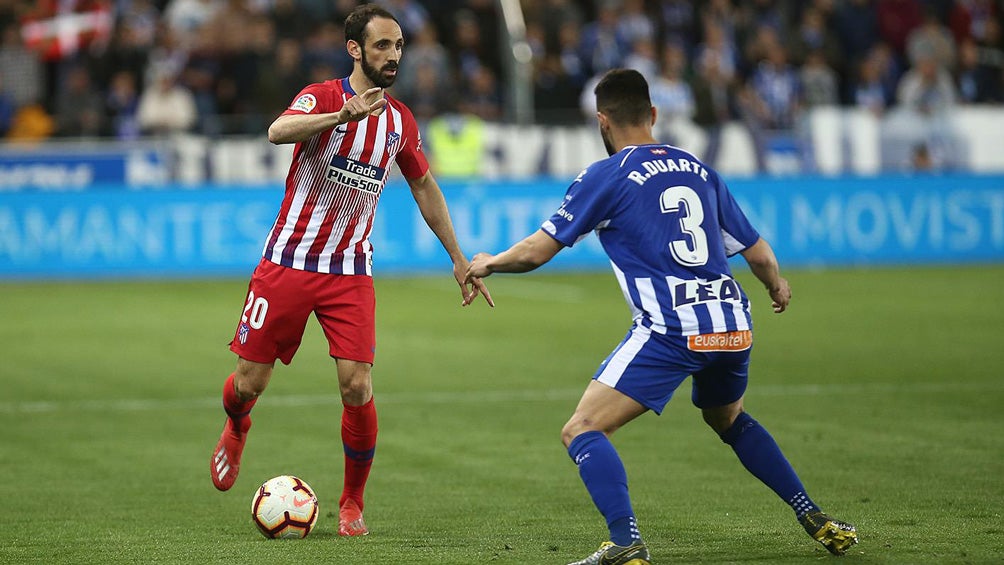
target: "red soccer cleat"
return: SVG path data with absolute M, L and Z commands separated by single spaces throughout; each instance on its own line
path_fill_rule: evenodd
M 353 500 L 349 499 L 345 503 L 340 509 L 339 516 L 339 528 L 338 532 L 340 536 L 363 536 L 369 533 L 362 516 L 362 512 L 359 507 Z
M 241 457 L 249 429 L 251 425 L 251 420 L 249 416 L 244 416 L 238 429 L 232 419 L 228 417 L 219 441 L 213 452 L 210 462 L 210 470 L 213 483 L 216 488 L 221 491 L 229 490 L 236 481 L 239 471 Z

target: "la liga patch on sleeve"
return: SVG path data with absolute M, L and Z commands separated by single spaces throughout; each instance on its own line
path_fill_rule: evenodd
M 301 111 L 305 113 L 309 113 L 316 107 L 317 103 L 315 96 L 311 94 L 303 94 L 295 100 L 288 109 Z

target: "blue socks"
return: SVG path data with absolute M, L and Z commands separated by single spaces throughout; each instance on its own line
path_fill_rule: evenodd
M 805 493 L 802 483 L 773 438 L 758 422 L 746 413 L 742 411 L 728 430 L 720 435 L 723 442 L 730 445 L 746 469 L 770 488 L 787 503 L 791 506 L 800 520 L 807 512 L 820 510 Z
M 618 454 L 606 435 L 598 431 L 590 431 L 575 437 L 568 447 L 568 454 L 578 466 L 580 476 L 597 508 L 607 521 L 612 543 L 621 546 L 626 546 L 641 539 L 635 519 L 628 492 L 626 471 Z
M 619 456 L 606 435 L 598 431 L 590 431 L 575 437 L 568 447 L 568 454 L 578 467 L 580 476 L 595 505 L 606 520 L 610 531 L 610 540 L 616 545 L 627 546 L 641 539 L 629 497 L 626 472 Z M 790 505 L 800 520 L 806 513 L 820 510 L 805 493 L 802 483 L 773 438 L 755 419 L 744 412 L 739 414 L 732 426 L 720 436 L 723 442 L 730 445 L 745 468 Z

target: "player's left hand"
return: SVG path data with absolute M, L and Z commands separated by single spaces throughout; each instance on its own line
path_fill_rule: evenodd
M 786 310 L 791 300 L 792 295 L 789 283 L 785 278 L 781 277 L 780 276 L 778 285 L 776 289 L 770 289 L 769 293 L 772 300 L 772 308 L 775 313 L 781 313 Z
M 467 306 L 473 302 L 479 294 L 483 295 L 489 306 L 494 307 L 495 305 L 487 287 L 479 276 L 472 276 L 470 273 L 470 264 L 464 259 L 454 264 L 454 276 L 460 286 L 463 298 L 462 306 Z
M 483 278 L 492 274 L 493 272 L 487 265 L 488 261 L 492 259 L 494 256 L 488 253 L 481 252 L 474 255 L 466 269 L 465 276 L 467 280 L 474 278 Z

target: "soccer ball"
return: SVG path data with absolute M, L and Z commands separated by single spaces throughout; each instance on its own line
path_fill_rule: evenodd
M 284 538 L 297 539 L 306 537 L 315 525 L 318 515 L 318 506 L 317 499 L 312 488 L 299 478 L 289 475 L 282 475 L 268 480 L 259 487 L 252 498 L 251 509 L 252 520 L 266 538 Z

